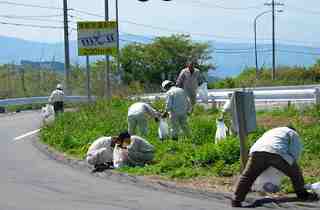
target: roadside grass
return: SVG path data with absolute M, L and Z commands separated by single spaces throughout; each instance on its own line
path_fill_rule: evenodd
M 239 156 L 240 150 L 238 137 L 230 136 L 224 141 L 218 144 L 214 144 L 214 136 L 216 128 L 215 121 L 219 112 L 215 109 L 204 110 L 201 106 L 197 106 L 189 119 L 190 128 L 192 132 L 191 136 L 182 138 L 178 141 L 168 140 L 161 142 L 157 137 L 158 126 L 151 118 L 149 126 L 149 135 L 144 137 L 156 147 L 156 154 L 153 163 L 144 167 L 138 167 L 132 168 L 126 167 L 119 170 L 123 172 L 137 175 L 156 176 L 177 180 L 188 180 L 212 177 L 224 177 L 229 180 L 228 183 L 239 173 Z M 59 116 L 53 124 L 47 125 L 41 130 L 41 140 L 45 143 L 50 145 L 60 151 L 81 159 L 85 157 L 86 152 L 90 144 L 99 137 L 105 135 L 107 136 L 116 135 L 127 128 L 127 123 L 126 119 L 128 106 L 134 102 L 118 99 L 114 99 L 111 103 L 103 101 L 99 101 L 91 105 L 80 105 L 78 112 L 68 112 Z M 293 124 L 297 129 L 301 136 L 304 144 L 304 152 L 300 163 L 307 181 L 320 181 L 320 171 L 319 167 L 320 159 L 320 111 L 319 107 L 314 107 L 299 111 L 290 106 L 290 108 L 275 110 L 267 112 L 260 112 L 256 115 L 259 122 L 257 131 L 249 135 L 248 140 L 248 146 L 252 145 L 256 139 L 260 136 L 268 129 L 279 126 L 285 126 L 289 123 Z M 289 180 L 285 179 L 283 183 L 283 191 L 288 192 L 293 192 Z M 163 105 L 161 101 L 157 101 L 153 105 L 159 109 L 163 109 Z

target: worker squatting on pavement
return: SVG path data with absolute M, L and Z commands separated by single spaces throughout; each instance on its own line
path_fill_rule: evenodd
M 249 159 L 243 172 L 235 188 L 234 196 L 231 204 L 234 207 L 241 207 L 245 198 L 256 178 L 268 168 L 273 167 L 284 173 L 284 174 L 290 178 L 297 196 L 299 200 L 305 201 L 309 200 L 311 201 L 317 199 L 317 195 L 307 192 L 304 186 L 304 179 L 297 162 L 300 156 L 302 150 L 302 146 L 300 140 L 299 135 L 293 127 L 290 126 L 286 127 L 280 127 L 272 129 L 263 134 L 263 136 L 257 140 L 255 144 L 251 147 L 250 152 Z
M 143 102 L 138 102 L 131 105 L 128 110 L 128 132 L 132 135 L 137 134 L 136 129 L 138 128 L 141 134 L 141 135 L 146 136 L 148 131 L 148 126 L 147 117 L 149 116 L 155 119 L 156 122 L 158 122 L 160 117 L 161 117 L 161 113 L 157 111 L 152 107 L 148 104 Z
M 122 132 L 118 137 L 118 143 L 124 150 L 125 148 L 128 158 L 126 165 L 133 166 L 143 166 L 148 163 L 150 163 L 153 159 L 155 154 L 155 150 L 154 146 L 150 144 L 147 140 L 141 137 L 135 135 L 131 136 L 128 132 Z
M 186 93 L 182 88 L 176 87 L 174 83 L 172 81 L 166 80 L 162 83 L 162 86 L 163 90 L 167 91 L 166 94 L 166 104 L 164 117 L 169 116 L 171 127 L 171 134 L 173 139 L 177 141 L 180 130 L 181 128 L 184 134 L 185 135 L 190 135 L 190 130 L 188 126 L 187 119 L 189 113 L 191 113 L 192 107 L 189 99 Z
M 154 156 L 154 147 L 146 140 L 141 137 L 137 136 L 132 136 L 127 132 L 123 132 L 118 135 L 120 136 L 106 137 L 101 137 L 94 141 L 89 148 L 86 156 L 86 160 L 89 164 L 94 166 L 94 170 L 91 172 L 98 172 L 102 171 L 106 169 L 113 168 L 113 152 L 117 144 L 124 150 L 128 157 L 124 160 L 123 165 L 134 166 L 142 166 L 149 162 L 153 160 Z
M 199 86 L 199 85 L 202 81 L 201 80 L 200 70 L 194 67 L 196 65 L 196 61 L 192 60 L 190 61 L 188 61 L 187 66 L 186 68 L 182 69 L 176 81 L 176 86 L 181 88 L 184 89 L 190 100 L 193 107 L 196 103 L 197 90 Z
M 49 97 L 48 102 L 53 105 L 55 113 L 56 114 L 61 113 L 59 112 L 64 112 L 64 97 L 63 86 L 61 84 L 57 84 L 57 86 L 55 90 L 53 91 Z

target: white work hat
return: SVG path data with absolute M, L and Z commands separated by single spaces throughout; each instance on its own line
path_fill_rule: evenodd
M 57 89 L 58 89 L 62 90 L 63 88 L 62 84 L 57 84 L 56 90 Z
M 171 84 L 173 84 L 173 82 L 169 80 L 165 80 L 164 82 L 163 80 L 161 87 L 162 85 L 162 89 L 166 90 L 166 87 Z

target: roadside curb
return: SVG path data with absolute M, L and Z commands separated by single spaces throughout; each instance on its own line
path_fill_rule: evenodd
M 184 187 L 178 186 L 173 182 L 156 180 L 158 181 L 150 181 L 141 176 L 135 176 L 111 170 L 107 170 L 100 173 L 89 173 L 93 168 L 88 165 L 85 161 L 73 158 L 70 157 L 60 152 L 41 142 L 40 143 L 39 137 L 34 137 L 32 140 L 32 144 L 41 152 L 51 159 L 80 171 L 102 179 L 109 180 L 120 183 L 128 184 L 143 188 L 146 188 L 157 191 L 164 191 L 166 192 L 204 200 L 212 200 L 212 201 L 229 205 L 230 201 L 232 197 L 231 193 L 224 193 L 212 192 Z M 243 204 L 249 208 L 261 207 L 281 209 L 304 209 L 308 210 L 313 209 L 318 209 L 320 206 L 320 202 L 307 203 L 303 202 L 297 202 L 293 196 L 284 197 L 279 199 L 275 198 L 257 196 L 253 194 L 248 197 Z
M 99 178 L 106 179 L 121 183 L 129 184 L 144 188 L 147 188 L 158 191 L 165 191 L 176 194 L 180 194 L 186 196 L 194 198 L 218 201 L 224 203 L 231 199 L 231 194 L 223 193 L 218 193 L 199 190 L 178 186 L 173 183 L 175 182 L 163 181 L 153 181 L 147 180 L 142 176 L 135 176 L 123 173 L 118 172 L 113 170 L 106 170 L 100 173 L 89 173 L 93 168 L 86 163 L 85 161 L 73 158 L 66 155 L 39 141 L 39 137 L 33 137 L 32 140 L 32 144 L 41 152 L 51 159 L 80 171 L 87 173 Z

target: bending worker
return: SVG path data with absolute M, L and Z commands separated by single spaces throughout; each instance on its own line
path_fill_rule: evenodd
M 290 178 L 298 198 L 303 201 L 310 200 L 316 200 L 318 195 L 307 192 L 304 186 L 304 179 L 301 171 L 297 163 L 302 149 L 299 136 L 293 127 L 279 127 L 270 130 L 263 134 L 263 136 L 257 140 L 255 144 L 251 147 L 249 159 L 243 172 L 236 186 L 232 203 L 232 207 L 242 207 L 241 203 L 245 198 L 256 178 L 268 168 L 273 167 L 282 172 Z
M 188 61 L 187 66 L 185 69 L 181 70 L 181 71 L 176 81 L 176 86 L 181 88 L 185 90 L 191 102 L 191 103 L 193 107 L 196 103 L 197 90 L 200 82 L 200 70 L 195 68 L 194 65 L 195 67 L 196 62 L 192 60 L 193 61 Z
M 127 149 L 128 161 L 127 165 L 132 166 L 143 166 L 148 163 L 149 163 L 153 160 L 155 151 L 154 147 L 146 140 L 138 136 L 132 136 L 127 132 L 122 132 L 118 137 L 118 142 L 121 146 L 122 148 Z
M 56 89 L 52 92 L 49 98 L 49 103 L 53 105 L 55 113 L 56 114 L 57 114 L 64 111 L 64 97 L 63 86 L 61 84 L 57 84 L 57 85 Z
M 166 102 L 165 113 L 164 117 L 169 114 L 171 127 L 171 134 L 173 139 L 176 140 L 178 139 L 178 135 L 181 128 L 185 135 L 189 135 L 190 134 L 189 129 L 187 122 L 187 115 L 191 112 L 192 108 L 190 101 L 187 95 L 184 90 L 180 88 L 175 86 L 173 82 L 168 80 L 165 80 L 162 84 L 162 88 L 167 91 L 166 94 Z
M 131 135 L 137 134 L 136 133 L 136 128 L 138 127 L 140 131 L 143 136 L 147 135 L 148 128 L 147 117 L 148 116 L 153 117 L 157 122 L 161 116 L 160 112 L 158 112 L 148 104 L 142 102 L 138 102 L 131 105 L 128 110 L 128 130 Z
M 89 164 L 94 166 L 94 171 L 97 170 L 102 169 L 106 169 L 113 165 L 113 150 L 119 138 L 115 137 L 100 137 L 92 143 L 87 152 L 86 160 Z

